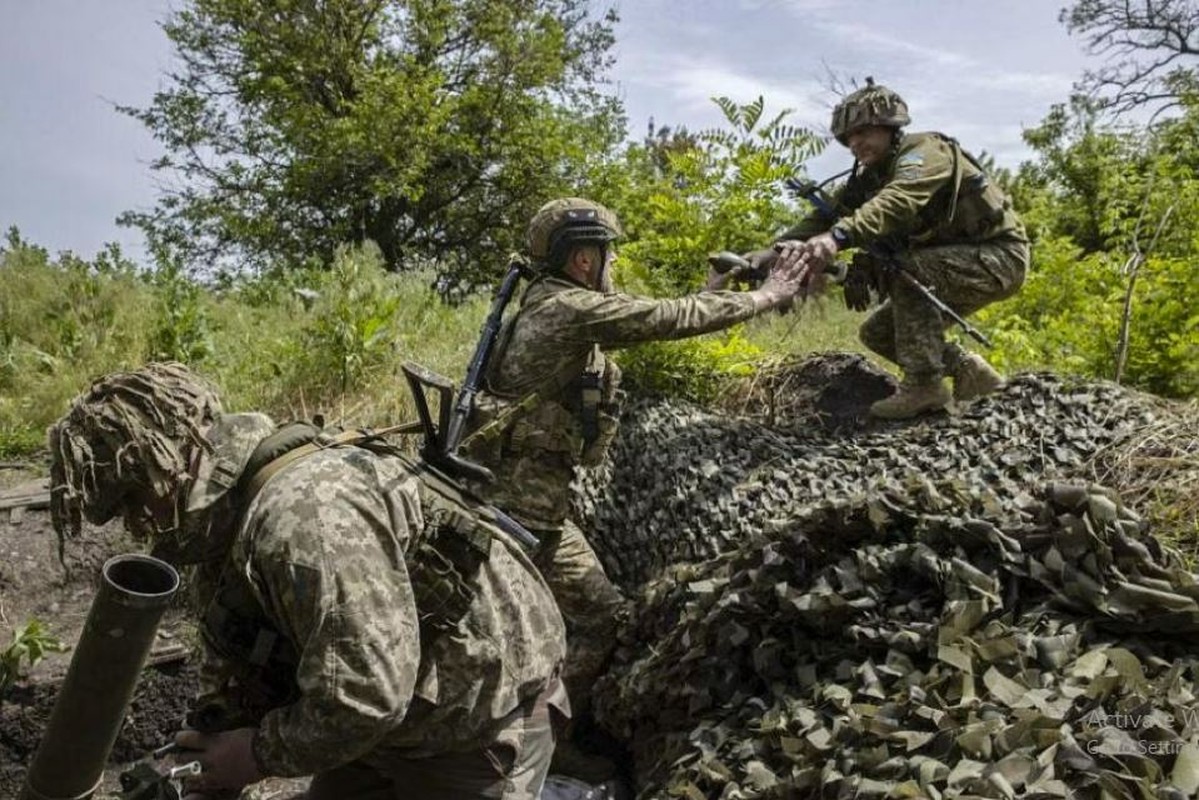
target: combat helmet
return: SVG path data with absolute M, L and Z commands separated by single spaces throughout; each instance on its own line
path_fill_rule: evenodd
M 834 108 L 830 127 L 833 134 L 840 144 L 847 146 L 849 133 L 856 128 L 868 125 L 901 128 L 909 124 L 910 120 L 907 104 L 897 93 L 883 86 L 875 84 L 872 77 L 867 77 L 865 86 L 849 94 Z
M 132 372 L 114 373 L 99 380 L 73 401 L 68 413 L 49 429 L 52 486 L 51 503 L 53 522 L 61 542 L 64 536 L 79 534 L 82 516 L 97 525 L 123 514 L 136 535 L 151 535 L 162 528 L 163 517 L 174 516 L 169 522 L 177 524 L 181 503 L 192 480 L 189 468 L 199 449 L 209 448 L 203 433 L 222 412 L 216 389 L 179 363 L 153 363 Z
M 527 233 L 527 252 L 534 262 L 555 267 L 561 266 L 571 246 L 590 244 L 604 247 L 623 234 L 618 218 L 610 209 L 587 199 L 575 197 L 567 197 L 554 200 L 542 206 L 531 220 Z

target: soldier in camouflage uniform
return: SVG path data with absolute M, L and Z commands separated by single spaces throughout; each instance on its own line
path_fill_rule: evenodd
M 860 339 L 873 351 L 902 367 L 904 379 L 897 393 L 872 405 L 872 415 L 898 420 L 942 408 L 952 399 L 942 379 L 952 377 L 954 399 L 962 403 L 993 391 L 1003 384 L 1000 375 L 980 356 L 944 340 L 944 331 L 951 323 L 911 286 L 889 274 L 880 256 L 894 260 L 963 317 L 1016 292 L 1022 284 L 1029 261 L 1029 245 L 1023 226 L 1002 189 L 988 180 L 979 163 L 954 140 L 940 133 L 906 133 L 901 129 L 910 122 L 907 106 L 897 94 L 868 80 L 867 86 L 849 95 L 833 110 L 831 129 L 835 136 L 856 158 L 850 178 L 834 198 L 832 217 L 818 209 L 779 238 L 798 242 L 813 266 L 828 264 L 842 248 L 863 248 L 849 270 L 845 289 L 846 305 L 858 311 L 869 307 L 871 288 L 887 300 L 861 325 Z
M 544 205 L 531 221 L 527 236 L 528 253 L 539 276 L 525 288 L 518 311 L 503 324 L 463 445 L 471 457 L 492 470 L 496 480 L 478 491 L 530 529 L 541 542 L 535 558 L 551 586 L 571 632 L 566 678 L 576 710 L 585 704 L 587 691 L 610 651 L 624 602 L 578 527 L 569 518 L 569 487 L 576 466 L 600 464 L 617 428 L 620 371 L 604 350 L 650 341 L 684 338 L 729 327 L 791 299 L 799 288 L 798 257 L 778 261 L 773 275 L 755 292 L 708 291 L 676 299 L 649 299 L 611 291 L 608 268 L 621 227 L 611 210 L 583 198 L 563 198 Z
M 322 434 L 303 447 L 287 440 L 296 426 L 279 429 L 263 414 L 223 414 L 215 391 L 179 364 L 153 364 L 134 372 L 113 374 L 95 383 L 51 429 L 54 522 L 61 536 L 79 530 L 82 515 L 97 525 L 121 514 L 134 534 L 150 539 L 154 554 L 176 565 L 196 565 L 196 593 L 205 607 L 201 629 L 210 657 L 204 667 L 205 698 L 176 740 L 205 770 L 187 786 L 192 798 L 220 798 L 266 776 L 314 775 L 309 800 L 428 798 L 537 798 L 553 749 L 550 708 L 568 711 L 558 674 L 565 650 L 565 627 L 547 584 L 516 542 L 488 521 L 488 508 L 465 500 L 421 465 L 352 437 Z M 464 579 L 448 580 L 454 566 Z

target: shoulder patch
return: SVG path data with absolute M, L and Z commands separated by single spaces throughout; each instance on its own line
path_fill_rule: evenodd
M 925 159 L 922 153 L 916 152 L 910 152 L 904 154 L 897 159 L 895 167 L 894 178 L 899 179 L 914 179 L 920 177 L 921 173 L 921 169 L 925 163 Z

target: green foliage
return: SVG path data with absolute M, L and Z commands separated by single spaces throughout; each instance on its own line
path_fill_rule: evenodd
M 341 244 L 375 241 L 389 269 L 411 269 L 435 259 L 466 285 L 497 267 L 517 244 L 522 224 L 547 197 L 561 193 L 595 155 L 609 152 L 624 134 L 619 102 L 599 91 L 613 41 L 614 14 L 593 18 L 588 0 L 264 0 L 186 0 L 163 25 L 181 64 L 147 107 L 121 109 L 144 124 L 167 151 L 153 166 L 177 179 L 150 212 L 126 212 L 120 221 L 143 229 L 152 241 L 193 267 L 329 264 Z
M 1025 135 L 1042 160 L 1023 166 L 1015 182 L 1017 201 L 1034 239 L 1032 268 L 1025 286 L 1013 299 L 985 310 L 979 317 L 995 334 L 998 361 L 1008 369 L 1034 366 L 1111 379 L 1115 375 L 1125 297 L 1131 292 L 1128 353 L 1123 380 L 1135 386 L 1171 397 L 1193 397 L 1199 389 L 1199 271 L 1194 268 L 1199 249 L 1194 220 L 1199 219 L 1199 107 L 1188 103 L 1185 114 L 1137 132 L 1100 125 L 1092 107 L 1085 103 L 1055 108 L 1043 125 Z
M 154 274 L 152 282 L 157 290 L 157 313 L 149 344 L 154 360 L 171 360 L 198 365 L 212 353 L 212 345 L 209 322 L 203 303 L 203 292 L 201 286 L 189 278 L 174 261 L 161 266 Z
M 21 628 L 15 631 L 11 644 L 0 653 L 0 697 L 2 697 L 23 674 L 22 663 L 27 670 L 40 662 L 49 652 L 61 652 L 66 649 L 59 639 L 53 635 L 45 624 L 36 619 L 31 619 Z
M 754 318 L 745 325 L 745 337 L 769 356 L 796 355 L 833 351 L 868 352 L 858 337 L 858 328 L 865 318 L 863 314 L 848 310 L 845 306 L 839 289 L 833 288 L 824 297 L 811 299 L 786 313 L 771 313 Z
M 43 445 L 45 428 L 61 414 L 67 400 L 82 388 L 89 377 L 144 361 L 150 324 L 146 309 L 154 307 L 153 293 L 114 244 L 109 246 L 90 262 L 66 252 L 53 260 L 44 249 L 25 242 L 13 228 L 0 251 L 0 450 L 12 456 Z
M 394 322 L 400 299 L 390 286 L 378 248 L 368 247 L 341 250 L 337 253 L 329 279 L 321 286 L 311 320 L 304 329 L 301 341 L 309 386 L 319 377 L 336 379 L 336 390 L 343 395 L 394 362 Z
M 1137 140 L 1133 135 L 1099 128 L 1098 111 L 1091 105 L 1078 99 L 1071 106 L 1055 105 L 1040 126 L 1024 131 L 1024 139 L 1042 158 L 1036 165 L 1026 165 L 1021 176 L 1026 201 L 1036 199 L 1041 201 L 1028 210 L 1026 221 L 1034 235 L 1046 229 L 1054 233 L 1069 236 L 1086 252 L 1096 252 L 1108 247 L 1112 232 L 1110 214 L 1117 203 L 1122 209 L 1128 197 L 1121 172 L 1113 169 L 1114 165 L 1137 161 Z
M 626 387 L 642 394 L 682 398 L 699 403 L 709 403 L 721 394 L 731 381 L 748 376 L 753 373 L 753 362 L 762 357 L 763 351 L 748 341 L 739 326 L 721 333 L 675 341 L 650 342 L 619 352 L 616 357 L 622 369 Z
M 724 97 L 713 99 L 723 112 L 730 127 L 650 140 L 627 151 L 623 183 L 605 187 L 629 235 L 622 247 L 617 278 L 627 288 L 654 294 L 676 294 L 696 289 L 707 270 L 706 255 L 717 250 L 743 251 L 764 246 L 797 217 L 798 210 L 784 198 L 779 185 L 783 179 L 802 173 L 802 162 L 821 151 L 824 142 L 808 130 L 785 124 L 788 110 L 766 119 L 763 97 L 741 106 Z

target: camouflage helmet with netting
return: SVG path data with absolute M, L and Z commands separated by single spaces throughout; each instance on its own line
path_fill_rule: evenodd
M 849 132 L 857 128 L 870 125 L 897 128 L 902 128 L 911 122 L 907 105 L 897 93 L 883 86 L 874 84 L 873 78 L 867 77 L 865 86 L 846 96 L 834 109 L 832 115 L 831 130 L 835 138 L 843 145 L 847 145 Z
M 569 249 L 574 246 L 590 244 L 604 246 L 622 235 L 623 231 L 615 214 L 604 206 L 584 198 L 568 197 L 551 201 L 542 206 L 531 220 L 527 233 L 527 243 L 528 254 L 534 262 L 558 266 L 562 263 Z
M 100 525 L 120 514 L 146 522 L 155 513 L 169 508 L 177 515 L 192 479 L 188 468 L 197 448 L 208 447 L 202 432 L 221 415 L 221 404 L 215 388 L 180 363 L 152 363 L 131 372 L 116 372 L 98 380 L 72 402 L 68 412 L 48 430 L 51 463 L 51 507 L 53 524 L 60 538 L 81 531 L 81 517 Z

